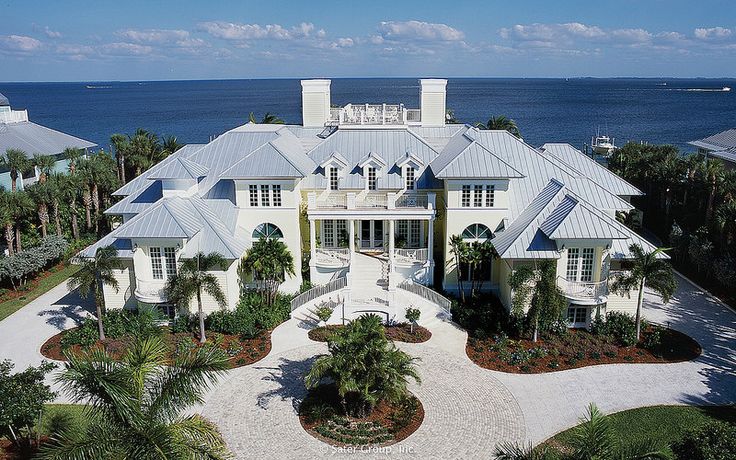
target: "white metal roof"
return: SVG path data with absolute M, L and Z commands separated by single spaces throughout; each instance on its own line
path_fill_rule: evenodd
M 30 156 L 37 155 L 58 155 L 68 148 L 73 148 L 88 149 L 96 146 L 96 144 L 29 121 L 25 122 L 11 123 L 0 123 L 0 152 L 4 153 L 7 149 L 19 149 L 25 152 Z

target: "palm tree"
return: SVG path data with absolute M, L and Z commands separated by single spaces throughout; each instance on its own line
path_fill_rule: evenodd
M 13 228 L 15 221 L 12 211 L 12 199 L 11 192 L 8 192 L 4 189 L 0 189 L 0 223 L 4 230 L 4 234 L 8 251 L 8 255 L 13 255 L 13 245 L 14 239 Z
M 71 175 L 75 174 L 76 170 L 79 160 L 84 157 L 84 150 L 77 148 L 70 148 L 65 149 L 63 153 L 64 158 L 67 160 L 69 171 Z
M 708 195 L 706 209 L 706 222 L 710 222 L 714 209 L 714 204 L 718 186 L 722 180 L 725 172 L 723 164 L 719 161 L 710 160 L 704 163 L 702 171 L 702 178 L 708 190 Z
M 657 257 L 667 249 L 659 248 L 646 254 L 640 245 L 633 244 L 628 248 L 634 256 L 632 270 L 617 277 L 611 285 L 611 290 L 622 294 L 627 294 L 635 288 L 639 290 L 636 314 L 636 340 L 640 340 L 641 324 L 641 312 L 645 287 L 649 287 L 662 297 L 664 303 L 667 303 L 676 290 L 677 282 L 670 264 Z
M 41 231 L 42 237 L 47 237 L 47 229 L 49 218 L 48 205 L 53 201 L 52 191 L 44 179 L 43 183 L 40 181 L 27 187 L 26 190 L 29 195 L 35 204 L 36 205 L 38 217 L 41 225 Z
M 78 177 L 82 198 L 82 202 L 85 210 L 86 226 L 87 231 L 91 230 L 92 226 L 92 194 L 90 185 L 94 178 L 93 166 L 89 159 L 82 159 L 77 162 L 75 175 Z
M 199 415 L 183 415 L 190 407 L 203 402 L 203 396 L 215 381 L 229 368 L 227 355 L 216 347 L 200 347 L 189 353 L 177 354 L 171 359 L 169 348 L 160 336 L 138 337 L 121 358 L 117 359 L 106 350 L 98 348 L 80 354 L 68 353 L 65 370 L 55 379 L 74 402 L 86 404 L 85 416 L 89 420 L 88 428 L 81 430 L 63 426 L 52 433 L 51 438 L 41 449 L 40 458 L 48 460 L 75 459 L 81 460 L 118 459 L 163 460 L 168 459 L 206 459 L 215 460 L 232 458 L 216 426 Z
M 61 185 L 59 194 L 65 203 L 68 203 L 68 209 L 70 214 L 72 235 L 75 240 L 79 240 L 80 236 L 78 222 L 77 207 L 77 203 L 81 181 L 80 175 L 76 174 L 71 174 L 64 177 L 60 184 Z
M 453 254 L 457 276 L 457 280 L 458 294 L 464 304 L 465 300 L 465 293 L 463 285 L 464 274 L 462 272 L 462 265 L 467 261 L 469 250 L 469 246 L 460 235 L 453 235 L 450 239 L 450 253 Z
M 228 264 L 221 254 L 213 252 L 206 255 L 199 252 L 191 259 L 186 259 L 180 264 L 178 273 L 168 279 L 165 289 L 168 299 L 181 308 L 188 308 L 193 298 L 197 299 L 199 321 L 200 325 L 200 343 L 206 343 L 204 316 L 202 301 L 202 292 L 207 293 L 224 309 L 226 304 L 225 296 L 217 278 L 211 271 L 217 269 L 225 270 Z
M 734 232 L 736 232 L 736 201 L 732 200 L 720 205 L 717 209 L 715 215 L 715 222 L 721 233 L 721 237 L 723 242 L 726 246 L 730 245 L 733 239 Z
M 100 340 L 105 340 L 103 323 L 104 303 L 103 287 L 108 286 L 112 288 L 117 292 L 119 289 L 119 284 L 115 276 L 114 271 L 120 268 L 121 264 L 117 254 L 117 249 L 111 245 L 104 247 L 98 248 L 94 257 L 90 259 L 81 257 L 76 257 L 73 262 L 81 266 L 69 279 L 67 285 L 70 290 L 78 288 L 80 295 L 84 298 L 88 298 L 90 293 L 93 293 L 95 302 L 98 325 L 99 336 Z
M 257 121 L 255 116 L 252 111 L 249 116 L 249 122 L 253 123 L 268 124 L 285 124 L 284 120 L 276 115 L 269 112 L 266 112 L 260 122 Z
M 30 164 L 27 155 L 24 151 L 17 149 L 7 149 L 5 155 L 0 157 L 0 166 L 9 170 L 11 179 L 11 191 L 14 192 L 17 190 L 17 179 L 19 175 L 28 168 Z
M 489 119 L 487 123 L 476 123 L 476 127 L 480 129 L 495 130 L 503 130 L 507 131 L 518 138 L 521 138 L 521 135 L 516 123 L 513 119 L 510 119 L 503 115 L 493 116 Z
M 154 134 L 142 129 L 138 129 L 134 135 L 130 138 L 130 144 L 127 153 L 130 163 L 135 167 L 135 175 L 137 176 L 165 157 L 159 141 L 158 137 Z
M 317 359 L 305 377 L 306 388 L 316 388 L 326 377 L 335 383 L 344 411 L 351 415 L 362 417 L 370 413 L 375 405 L 382 400 L 396 402 L 406 397 L 408 393 L 407 386 L 409 377 L 418 383 L 422 382 L 414 365 L 416 360 L 400 350 L 386 338 L 384 329 L 380 319 L 377 315 L 366 314 L 353 321 L 349 325 L 333 334 L 328 341 L 329 354 Z
M 110 141 L 114 151 L 117 164 L 118 177 L 123 185 L 126 183 L 125 166 L 125 159 L 127 152 L 130 147 L 129 138 L 123 134 L 116 133 L 111 136 Z
M 10 213 L 12 214 L 15 225 L 15 235 L 16 251 L 21 253 L 22 249 L 21 228 L 21 223 L 34 209 L 34 205 L 33 201 L 25 191 L 17 191 L 15 192 L 11 192 L 10 201 Z
M 259 241 L 255 242 L 242 259 L 238 269 L 241 277 L 247 273 L 251 273 L 258 277 L 260 288 L 268 306 L 273 305 L 277 295 L 279 285 L 284 282 L 286 275 L 295 275 L 295 269 L 293 256 L 286 245 L 278 239 L 262 237 Z
M 56 160 L 53 156 L 49 155 L 34 155 L 33 160 L 33 164 L 39 171 L 39 182 L 44 183 L 53 170 L 55 166 Z
M 536 448 L 530 443 L 526 445 L 521 445 L 510 442 L 505 442 L 496 446 L 494 455 L 496 460 L 556 460 L 560 458 L 553 450 L 545 446 L 541 446 Z
M 179 143 L 176 136 L 171 135 L 163 138 L 162 146 L 162 152 L 165 157 L 170 155 L 174 153 L 182 147 L 183 147 L 183 144 Z
M 62 237 L 62 229 L 60 211 L 60 206 L 62 199 L 66 196 L 68 187 L 67 182 L 67 175 L 60 173 L 55 173 L 50 175 L 46 185 L 49 191 L 53 213 L 56 234 Z

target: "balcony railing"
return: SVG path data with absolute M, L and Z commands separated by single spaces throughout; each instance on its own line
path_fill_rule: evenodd
M 0 112 L 0 123 L 13 123 L 28 122 L 28 115 L 26 110 L 12 110 L 10 111 L 6 111 Z
M 166 282 L 163 280 L 154 280 L 136 279 L 136 287 L 134 294 L 137 300 L 147 303 L 162 303 L 167 301 L 168 299 L 165 292 L 165 286 Z
M 357 208 L 386 208 L 388 203 L 386 194 L 378 193 L 369 193 L 357 199 L 356 200 L 355 204 Z
M 310 192 L 308 195 L 308 209 L 400 209 L 413 208 L 431 210 L 436 209 L 436 193 L 405 193 L 398 195 L 394 192 L 385 192 L 387 193 L 374 192 L 364 193 L 331 191 L 324 193 Z
M 397 197 L 395 206 L 398 208 L 427 208 L 428 204 L 428 198 L 426 194 L 411 194 L 405 193 Z
M 428 260 L 428 248 L 407 249 L 403 248 L 401 249 L 394 249 L 394 258 L 396 263 L 403 264 L 423 263 Z
M 316 263 L 318 266 L 331 267 L 347 267 L 350 263 L 350 252 L 348 248 L 316 248 L 315 252 L 316 254 Z
M 608 280 L 604 280 L 597 282 L 589 282 L 571 281 L 561 276 L 558 279 L 558 285 L 565 296 L 571 299 L 585 301 L 604 301 L 604 298 L 609 294 L 608 285 Z
M 317 199 L 315 204 L 317 208 L 332 208 L 343 209 L 347 207 L 347 200 L 346 194 L 342 193 L 337 193 L 334 192 L 324 195 Z
M 341 108 L 330 108 L 330 121 L 328 122 L 340 125 L 404 125 L 410 122 L 417 122 L 421 121 L 421 113 L 420 109 L 407 109 L 401 104 L 349 104 Z

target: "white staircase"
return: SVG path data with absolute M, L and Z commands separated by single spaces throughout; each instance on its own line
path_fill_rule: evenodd
M 393 316 L 393 312 L 389 308 L 389 294 L 387 287 L 388 261 L 379 257 L 355 252 L 351 260 L 349 288 L 350 292 L 349 302 L 346 306 L 346 318 L 351 319 L 367 312 L 372 312 L 382 316 L 386 315 L 385 320 Z

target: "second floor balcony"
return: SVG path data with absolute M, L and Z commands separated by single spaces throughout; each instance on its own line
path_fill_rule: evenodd
M 436 193 L 415 193 L 373 192 L 363 193 L 334 191 L 320 194 L 313 192 L 308 193 L 308 210 L 376 210 L 416 209 L 427 210 L 434 210 L 436 206 Z
M 168 301 L 165 291 L 165 287 L 166 283 L 165 280 L 149 280 L 137 278 L 136 281 L 136 287 L 134 293 L 135 296 L 138 301 L 146 303 L 164 303 Z
M 585 305 L 594 305 L 606 302 L 609 292 L 608 279 L 595 282 L 575 281 L 566 279 L 565 277 L 559 276 L 557 279 L 557 283 L 564 296 L 578 304 Z

